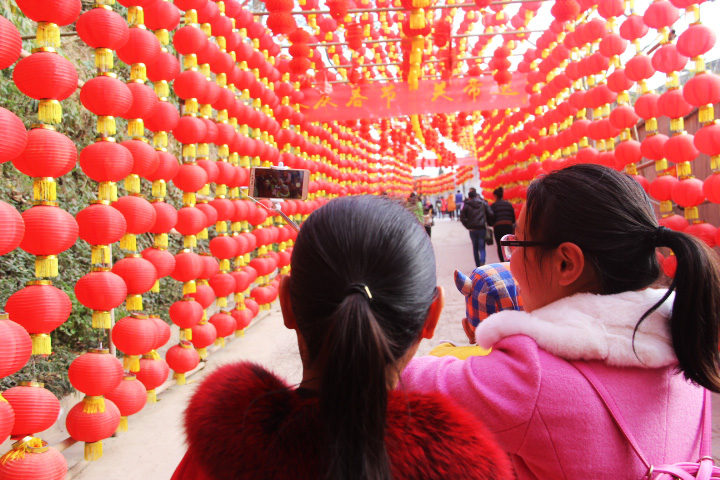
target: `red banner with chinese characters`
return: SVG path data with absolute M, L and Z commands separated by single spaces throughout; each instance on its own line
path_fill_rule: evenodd
M 326 94 L 314 89 L 304 89 L 305 98 L 299 107 L 307 120 L 322 122 L 354 120 L 366 118 L 371 119 L 434 113 L 448 113 L 503 109 L 525 107 L 528 103 L 528 96 L 525 91 L 526 79 L 525 74 L 515 73 L 510 83 L 499 87 L 491 77 L 472 78 L 468 77 L 449 80 L 424 80 L 419 82 L 419 88 L 411 91 L 405 82 L 381 83 L 377 82 L 354 86 L 349 84 L 335 85 L 331 93 Z

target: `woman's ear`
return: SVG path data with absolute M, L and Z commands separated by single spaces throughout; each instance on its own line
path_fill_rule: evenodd
M 429 309 L 427 317 L 421 333 L 421 338 L 430 339 L 433 337 L 441 313 L 444 306 L 444 288 L 438 286 L 436 295 Z
M 297 330 L 297 325 L 296 318 L 293 311 L 289 292 L 291 279 L 289 275 L 286 275 L 281 278 L 278 290 L 278 295 L 284 322 L 286 328 L 293 330 Z
M 566 287 L 572 285 L 580 278 L 584 271 L 585 267 L 585 262 L 584 255 L 580 247 L 570 242 L 566 242 L 559 245 L 555 251 L 554 262 L 554 266 L 560 286 Z

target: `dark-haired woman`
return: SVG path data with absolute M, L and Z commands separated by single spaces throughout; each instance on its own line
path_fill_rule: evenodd
M 396 392 L 400 372 L 417 349 L 420 339 L 432 337 L 443 303 L 443 291 L 436 287 L 434 256 L 430 240 L 415 216 L 399 204 L 385 197 L 364 197 L 336 198 L 310 216 L 299 233 L 292 256 L 292 275 L 280 282 L 280 300 L 286 327 L 296 330 L 303 367 L 303 380 L 297 389 L 258 365 L 243 363 L 220 368 L 206 379 L 193 397 L 185 415 L 189 449 L 173 478 L 177 480 L 236 479 L 371 479 L 511 479 L 509 461 L 482 424 L 443 395 Z
M 540 178 L 528 188 L 527 202 L 519 216 L 515 237 L 504 240 L 514 278 L 521 288 L 526 312 L 506 311 L 491 316 L 476 329 L 477 345 L 493 349 L 489 356 L 460 361 L 448 357 L 415 359 L 402 374 L 403 385 L 423 391 L 447 393 L 482 417 L 512 458 L 518 479 L 640 478 L 648 473 L 589 382 L 570 362 L 585 362 L 612 397 L 644 455 L 654 465 L 698 460 L 704 389 L 720 392 L 718 368 L 718 330 L 720 326 L 720 271 L 714 255 L 701 243 L 687 235 L 659 227 L 652 208 L 641 186 L 628 176 L 598 165 L 576 165 Z M 661 274 L 654 249 L 667 246 L 677 255 L 677 273 L 669 289 L 653 288 Z

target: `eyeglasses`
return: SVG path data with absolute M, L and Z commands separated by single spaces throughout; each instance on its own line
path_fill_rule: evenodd
M 517 240 L 517 237 L 513 234 L 507 234 L 502 237 L 499 242 L 502 249 L 503 254 L 505 261 L 509 260 L 518 247 L 528 247 L 548 245 L 548 242 L 536 241 L 525 241 Z

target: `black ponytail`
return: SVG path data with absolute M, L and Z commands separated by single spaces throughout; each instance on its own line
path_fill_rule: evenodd
M 293 251 L 290 296 L 298 328 L 307 346 L 308 360 L 319 377 L 320 413 L 327 453 L 327 478 L 334 480 L 388 480 L 393 478 L 385 445 L 385 434 L 389 379 L 387 375 L 398 361 L 419 338 L 435 291 L 435 261 L 431 243 L 422 227 L 404 205 L 387 197 L 357 196 L 335 199 L 313 213 L 303 225 Z
M 667 296 L 642 316 L 636 327 L 675 290 L 675 296 L 670 323 L 673 345 L 680 367 L 686 378 L 715 392 L 720 392 L 718 340 L 720 325 L 720 270 L 716 256 L 703 243 L 688 235 L 659 227 L 647 194 L 638 183 L 629 176 L 599 165 L 580 164 L 556 171 L 532 183 L 527 191 L 526 220 L 525 229 L 533 240 L 547 242 L 547 247 L 538 247 L 541 257 L 562 242 L 572 242 L 581 248 L 597 279 L 600 294 L 611 294 L 644 289 L 657 281 L 660 276 L 660 267 L 655 252 L 657 246 L 669 247 L 677 257 L 677 270 Z

